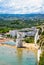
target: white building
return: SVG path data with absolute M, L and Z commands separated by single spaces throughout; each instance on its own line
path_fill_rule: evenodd
M 13 37 L 17 36 L 16 43 L 17 48 L 18 47 L 22 47 L 22 39 L 27 36 L 28 37 L 29 36 L 33 36 L 34 38 L 34 42 L 36 45 L 38 38 L 39 40 L 39 34 L 38 36 L 39 29 L 37 29 L 34 27 L 30 28 L 26 28 L 19 30 L 11 30 L 10 29 L 9 34 Z
M 3 37 L 0 33 L 0 39 L 3 38 Z
M 34 42 L 36 45 L 38 38 L 39 40 L 39 34 L 38 36 L 39 29 L 33 28 L 34 29 L 30 28 L 30 31 L 26 31 L 26 29 L 18 32 L 17 33 L 16 45 L 17 47 L 21 47 L 22 45 L 22 40 L 21 42 L 22 38 L 24 38 L 25 36 L 29 37 L 27 36 L 33 36 L 34 38 Z
M 14 37 L 18 35 L 17 34 L 18 30 L 10 30 L 9 32 L 10 36 Z
M 22 47 L 22 36 L 20 35 L 23 35 L 19 32 L 17 32 L 17 34 L 16 45 L 18 47 Z

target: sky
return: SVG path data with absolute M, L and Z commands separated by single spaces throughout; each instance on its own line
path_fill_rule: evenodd
M 11 14 L 30 14 L 34 13 L 38 14 L 36 13 L 44 14 L 44 0 L 0 0 L 0 14 L 6 14 L 4 13 Z

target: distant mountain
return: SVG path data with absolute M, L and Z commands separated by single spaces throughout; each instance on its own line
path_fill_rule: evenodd
M 25 19 L 36 18 L 44 18 L 44 14 L 0 14 L 0 18 L 4 19 L 2 18 L 9 19 L 18 19 L 16 18 L 21 19 Z

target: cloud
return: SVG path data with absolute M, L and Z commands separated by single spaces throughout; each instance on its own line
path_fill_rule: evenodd
M 0 1 L 1 1 L 2 0 L 0 0 Z
M 0 13 L 9 13 L 13 14 L 11 13 L 18 14 L 23 14 L 36 13 L 44 13 L 44 0 L 0 0 Z

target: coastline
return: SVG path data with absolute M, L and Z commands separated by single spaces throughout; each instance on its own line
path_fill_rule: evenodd
M 40 46 L 33 44 L 35 43 L 29 43 L 23 42 L 23 46 L 27 48 L 32 48 L 30 49 L 35 48 L 37 51 L 39 47 Z M 14 47 L 16 46 L 7 45 L 9 44 L 4 44 L 4 42 L 9 41 L 15 41 L 13 39 L 7 38 L 3 38 L 1 39 L 0 40 L 0 46 L 3 45 Z
M 35 52 L 37 52 L 39 47 L 38 44 L 36 47 L 35 44 L 30 43 L 32 44 L 28 43 L 24 43 L 23 41 L 23 45 L 22 49 L 25 49 L 26 48 Z M 12 45 L 1 43 L 0 42 L 0 46 L 4 46 L 13 48 L 17 48 L 16 45 Z
M 29 43 L 23 42 L 23 46 L 22 49 L 29 49 L 27 50 L 32 51 L 36 53 L 37 55 L 38 51 L 39 46 L 34 44 L 35 43 Z M 0 46 L 4 46 L 13 48 L 17 48 L 16 45 L 6 44 L 4 44 L 4 42 L 9 41 L 15 41 L 13 39 L 5 38 L 4 39 L 0 39 Z
M 39 46 L 34 44 L 35 43 L 27 43 L 23 42 L 23 48 L 20 49 L 24 49 L 29 51 L 27 52 L 31 51 L 34 52 L 37 57 L 37 62 L 39 57 L 40 57 L 40 53 L 38 53 L 38 50 Z M 6 47 L 15 48 L 13 49 L 17 48 L 16 45 L 12 45 L 1 43 L 0 44 L 0 48 L 2 46 Z M 7 40 L 8 41 L 9 40 L 14 41 L 10 39 L 6 39 L 5 42 Z
M 23 47 L 31 49 L 35 50 L 33 49 L 38 50 L 39 46 L 34 44 L 35 43 L 29 43 L 23 42 Z M 4 44 L 4 42 L 9 41 L 15 41 L 13 39 L 7 38 L 2 38 L 4 39 L 0 39 L 0 46 L 2 46 L 2 45 L 11 47 L 15 48 L 17 46 L 14 45 Z

